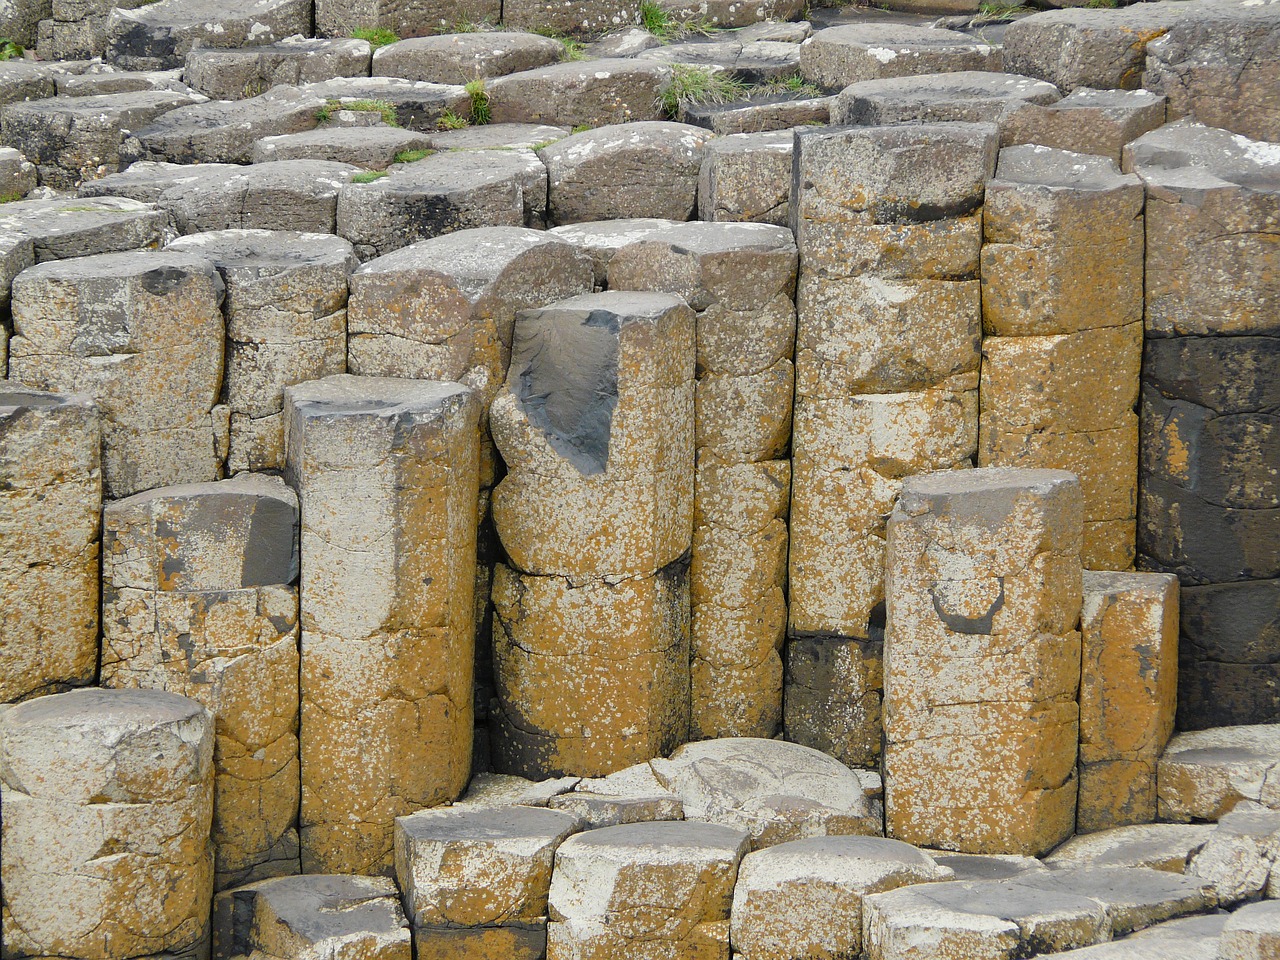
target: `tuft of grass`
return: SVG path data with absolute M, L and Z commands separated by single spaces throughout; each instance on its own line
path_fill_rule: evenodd
M 7 37 L 0 36 L 0 61 L 6 61 L 12 59 L 21 59 L 25 51 L 23 46 L 17 42 Z
M 1004 22 L 1014 19 L 1015 15 L 1023 11 L 1023 4 L 1014 2 L 1003 2 L 1003 0 L 985 0 L 979 7 L 979 13 L 982 19 L 986 21 Z
M 587 123 L 579 124 L 571 128 L 571 134 L 578 134 L 593 129 L 592 125 Z
M 823 95 L 822 91 L 798 75 L 770 80 L 759 88 L 768 95 L 789 94 L 798 94 L 808 97 L 817 97 Z
M 1085 8 L 1094 9 L 1113 9 L 1119 6 L 1118 0 L 1086 0 Z
M 669 118 L 677 118 L 682 104 L 727 103 L 742 99 L 748 95 L 750 87 L 741 81 L 725 76 L 722 72 L 685 64 L 672 64 L 672 81 L 659 97 L 657 104 Z
M 437 122 L 437 127 L 442 130 L 453 130 L 462 129 L 470 126 L 470 122 L 467 118 L 456 115 L 452 111 L 446 110 L 442 115 Z
M 19 201 L 24 199 L 24 195 L 18 192 L 11 192 L 13 193 L 0 194 L 0 204 L 2 204 Z
M 366 99 L 346 101 L 331 99 L 317 111 L 316 118 L 318 122 L 323 124 L 331 121 L 334 113 L 341 111 L 376 112 L 380 114 L 383 122 L 390 127 L 400 127 L 395 106 L 387 101 Z
M 403 163 L 411 163 L 416 162 L 434 154 L 436 151 L 429 149 L 414 149 L 410 150 L 404 150 L 395 154 L 394 158 L 394 162 L 398 164 Z
M 388 176 L 387 171 L 366 171 L 352 175 L 350 182 L 356 184 L 365 184 L 374 182 Z
M 470 81 L 463 86 L 471 101 L 471 123 L 475 125 L 484 125 L 489 123 L 491 118 L 490 100 L 485 88 L 485 81 L 482 77 Z
M 639 10 L 640 25 L 660 40 L 668 42 L 695 34 L 707 36 L 721 29 L 715 22 L 702 17 L 697 17 L 681 20 L 654 0 L 642 0 Z
M 569 36 L 550 28 L 536 28 L 531 32 L 555 40 L 562 45 L 561 62 L 580 61 L 587 59 L 585 44 L 575 38 Z
M 371 27 L 353 29 L 352 35 L 354 39 L 364 40 L 370 43 L 371 47 L 376 50 L 381 47 L 399 41 L 400 37 L 393 31 L 387 28 Z
M 490 32 L 500 29 L 487 20 L 473 21 L 469 19 L 463 18 L 450 25 L 444 33 L 466 33 Z

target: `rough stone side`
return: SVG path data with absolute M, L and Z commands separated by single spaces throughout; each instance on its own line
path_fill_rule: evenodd
M 285 402 L 287 475 L 301 502 L 302 599 L 301 700 L 301 851 L 303 872 L 387 873 L 392 867 L 392 830 L 395 817 L 458 797 L 469 778 L 473 705 L 475 541 L 477 518 L 479 403 L 473 392 L 457 384 L 340 375 L 287 388 Z

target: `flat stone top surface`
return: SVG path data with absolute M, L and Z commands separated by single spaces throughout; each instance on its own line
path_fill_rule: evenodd
M 606 317 L 611 317 L 613 322 L 638 321 L 654 322 L 670 311 L 685 306 L 684 301 L 677 297 L 666 294 L 637 291 L 605 291 L 598 293 L 585 294 L 529 311 L 522 311 L 521 316 L 550 312 L 561 314 L 581 314 L 583 320 L 598 326 Z
M 232 229 L 194 234 L 176 239 L 166 246 L 166 250 L 190 253 L 207 258 L 218 268 L 227 269 L 249 267 L 260 273 L 272 275 L 315 265 L 355 268 L 357 264 L 351 244 L 342 238 L 327 234 L 253 229 Z
M 655 233 L 679 225 L 678 221 L 655 218 L 630 218 L 618 220 L 591 221 L 554 227 L 547 231 L 548 234 L 560 237 L 593 250 L 605 251 L 618 249 L 648 238 Z
M 1079 191 L 1106 191 L 1124 188 L 1141 189 L 1141 181 L 1134 175 L 1123 175 L 1114 161 L 1106 157 L 1082 154 L 1038 145 L 1029 144 L 1003 148 L 1000 152 L 996 172 L 996 179 L 1007 183 Z
M 436 414 L 473 395 L 471 390 L 458 383 L 338 374 L 289 387 L 286 392 L 299 416 L 308 419 L 325 419 L 348 416 L 395 418 L 403 415 Z
M 299 85 L 296 89 L 303 94 L 339 100 L 380 99 L 407 97 L 417 100 L 443 100 L 455 98 L 466 93 L 462 85 L 436 83 L 384 76 L 370 77 L 340 77 Z
M 865 22 L 828 27 L 813 34 L 811 42 L 833 43 L 867 48 L 871 55 L 884 61 L 922 50 L 930 52 L 962 52 L 974 50 L 993 50 L 992 46 L 980 37 L 951 30 L 910 24 Z
M 143 729 L 187 721 L 205 714 L 204 707 L 178 694 L 155 690 L 124 690 L 97 688 L 87 688 L 66 693 L 40 697 L 20 703 L 0 713 L 0 727 L 12 734 L 43 729 L 73 731 L 102 741 L 104 745 L 113 746 L 120 738 L 120 729 Z
M 916 885 L 878 896 L 908 904 L 924 902 L 934 904 L 954 913 L 992 917 L 1014 922 L 1034 917 L 1092 915 L 1102 908 L 1094 900 L 1077 894 L 1035 886 L 1019 878 L 1015 880 L 957 881 Z M 944 914 L 938 918 L 943 926 L 947 925 Z
M 295 492 L 279 477 L 266 474 L 242 473 L 224 480 L 181 484 L 151 489 L 114 502 L 108 505 L 108 509 L 131 505 L 172 501 L 197 501 L 203 498 L 244 499 L 256 500 L 265 498 L 289 507 L 296 512 L 298 500 Z
M 427 134 L 433 148 L 442 150 L 459 149 L 486 149 L 523 147 L 532 148 L 570 136 L 568 128 L 539 124 L 509 123 L 498 123 L 474 126 L 456 130 L 433 132 Z
M 390 935 L 407 940 L 410 934 L 399 903 L 395 882 L 391 878 L 335 875 L 303 875 L 277 878 L 260 882 L 240 889 L 267 898 L 272 911 L 298 936 L 311 943 L 362 934 Z
M 116 253 L 108 253 L 40 263 L 23 272 L 14 281 L 15 288 L 22 284 L 39 280 L 70 281 L 117 280 L 121 283 L 136 279 L 147 292 L 159 297 L 174 289 L 188 275 L 216 275 L 216 270 L 208 260 L 196 255 L 179 251 L 165 251 L 142 250 Z M 216 284 L 221 290 L 221 279 Z
M 678 862 L 691 857 L 705 856 L 734 858 L 746 848 L 749 835 L 744 831 L 716 824 L 688 821 L 652 821 L 590 830 L 573 836 L 560 847 L 560 856 L 587 855 L 645 862 Z
M 1163 597 L 1169 587 L 1177 582 L 1176 575 L 1170 574 L 1142 572 L 1092 571 L 1084 570 L 1082 579 L 1083 589 L 1087 599 L 1088 595 L 1100 596 L 1122 594 L 1154 598 Z M 1178 825 L 1150 825 L 1156 827 L 1168 826 L 1172 827 Z M 1121 830 L 1127 828 L 1115 828 Z
M 18 200 L 0 206 L 0 233 L 12 230 L 32 236 L 49 237 L 83 231 L 133 218 L 155 218 L 159 215 L 153 205 L 123 197 L 69 198 L 42 200 Z
M 50 116 L 55 115 L 76 118 L 98 118 L 107 123 L 111 118 L 111 114 L 130 109 L 144 109 L 204 103 L 209 99 L 194 93 L 157 90 L 148 90 L 80 96 L 59 96 L 48 99 L 18 102 L 7 106 L 7 113 L 30 113 Z
M 949 851 L 926 851 L 938 865 L 953 870 L 956 880 L 1009 880 L 1031 873 L 1045 872 L 1048 868 L 1036 858 L 1013 855 L 958 854 Z
M 172 187 L 161 196 L 167 201 L 175 197 L 228 191 L 286 187 L 315 193 L 318 188 L 339 189 L 355 174 L 361 172 L 361 167 L 337 161 L 302 159 L 268 161 L 244 166 L 230 165 L 226 168 Z
M 541 781 L 533 781 L 517 776 L 482 772 L 474 775 L 463 797 L 453 805 L 455 809 L 463 807 L 471 808 L 516 805 L 545 807 L 551 798 L 573 789 L 579 782 L 579 778 L 572 777 Z
M 355 56 L 370 56 L 372 49 L 369 41 L 351 38 L 312 38 L 295 36 L 282 39 L 274 43 L 249 47 L 197 47 L 190 52 L 189 57 L 242 58 L 297 56 L 340 53 Z
M 0 380 L 0 418 L 6 418 L 30 410 L 51 410 L 59 408 L 93 408 L 93 402 L 88 395 L 64 394 L 30 388 L 14 381 Z
M 1206 895 L 1211 902 L 1216 902 L 1211 885 L 1206 882 L 1179 874 L 1144 867 L 1110 866 L 1097 865 L 1065 867 L 1020 879 L 1024 884 L 1081 895 L 1108 904 L 1139 904 L 1170 899 L 1191 897 L 1200 894 Z
M 1108 114 L 1114 113 L 1120 116 L 1126 115 L 1135 110 L 1159 105 L 1166 99 L 1163 95 L 1142 89 L 1132 90 L 1098 89 L 1086 87 L 1078 87 L 1061 100 L 1047 107 L 1052 110 L 1067 109 L 1096 109 Z
M 84 182 L 79 189 L 80 197 L 119 196 L 141 202 L 154 203 L 166 189 L 206 177 L 224 173 L 233 173 L 241 169 L 238 165 L 218 163 L 196 164 L 179 164 L 166 161 L 140 161 L 129 166 L 126 170 L 97 179 Z
M 794 236 L 789 228 L 762 223 L 692 221 L 658 229 L 645 237 L 643 242 L 665 243 L 680 249 L 676 252 L 689 252 L 699 255 L 748 251 L 774 251 L 794 254 L 796 250 Z
M 506 85 L 514 82 L 535 81 L 561 81 L 567 83 L 580 83 L 592 80 L 605 80 L 616 74 L 646 74 L 660 79 L 670 73 L 670 66 L 655 61 L 629 58 L 601 58 L 587 61 L 569 61 L 492 79 L 491 85 Z
M 539 150 L 538 155 L 549 161 L 559 160 L 571 164 L 584 162 L 597 153 L 634 147 L 643 149 L 657 145 L 673 145 L 689 150 L 700 149 L 714 134 L 704 127 L 672 121 L 658 120 L 645 120 L 599 126 L 564 138 Z
M 1179 733 L 1168 743 L 1161 761 L 1211 766 L 1228 765 L 1239 762 L 1280 762 L 1280 724 L 1261 724 L 1213 728 Z
M 511 806 L 501 807 L 428 810 L 398 819 L 397 823 L 413 840 L 449 842 L 500 842 L 504 840 L 531 838 L 542 839 L 558 837 L 574 830 L 579 822 L 575 816 L 542 807 Z
M 1002 491 L 1047 494 L 1061 486 L 1078 486 L 1078 481 L 1074 474 L 1063 470 L 1021 468 L 1013 467 L 984 467 L 975 469 L 940 471 L 906 478 L 900 503 L 915 498 L 930 498 Z
M 1222 129 L 1209 127 L 1184 119 L 1153 130 L 1124 147 L 1123 168 L 1137 172 L 1145 178 L 1175 187 L 1183 186 L 1208 188 L 1223 184 L 1234 184 L 1267 193 L 1280 193 L 1280 144 L 1253 140 Z
M 1179 859 L 1185 862 L 1189 855 L 1205 843 L 1215 829 L 1210 825 L 1174 824 L 1142 824 L 1114 828 L 1096 833 L 1076 836 L 1059 847 L 1046 858 L 1046 863 L 1053 868 L 1085 866 L 1151 866 Z M 1086 579 L 1086 594 L 1090 590 Z M 1130 574 L 1137 577 L 1150 575 Z
M 479 293 L 471 287 L 492 281 L 507 264 L 524 252 L 546 244 L 570 245 L 545 231 L 513 226 L 495 226 L 465 229 L 414 243 L 367 262 L 356 271 L 358 278 L 373 274 L 416 273 L 426 271 L 451 277 L 470 293 Z
M 792 864 L 803 872 L 811 868 L 814 873 L 826 873 L 833 869 L 860 868 L 868 865 L 910 867 L 933 874 L 933 879 L 950 879 L 953 871 L 940 865 L 929 854 L 910 844 L 892 838 L 860 836 L 823 836 L 794 840 L 761 849 L 750 854 L 750 859 L 757 869 L 770 869 Z
M 872 98 L 880 100 L 1025 100 L 1046 105 L 1058 101 L 1061 94 L 1052 83 L 1020 75 L 982 71 L 957 71 L 953 72 L 871 80 L 852 84 L 839 95 L 842 100 L 857 98 Z

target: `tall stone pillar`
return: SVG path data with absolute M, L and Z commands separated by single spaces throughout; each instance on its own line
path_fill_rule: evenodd
M 680 299 L 666 294 L 611 292 L 575 298 L 518 315 L 509 378 L 491 408 L 491 430 L 510 472 L 494 489 L 493 518 L 509 562 L 496 568 L 494 650 L 499 710 L 494 729 L 495 769 L 536 779 L 562 775 L 597 776 L 670 752 L 687 738 L 689 710 L 689 557 L 693 524 L 695 323 L 693 311 Z
M 394 817 L 457 798 L 469 778 L 473 717 L 474 600 L 479 404 L 474 392 L 458 384 L 338 375 L 286 389 L 288 480 L 298 492 L 301 508 L 301 858 L 304 873 L 389 873 L 393 864 Z
M 1080 480 L 1085 503 L 1084 567 L 1096 570 L 1124 570 L 1133 566 L 1137 492 L 1138 424 L 1136 410 L 1142 349 L 1143 263 L 1143 187 L 1136 176 L 1122 175 L 1109 159 L 1034 146 L 1018 146 L 1001 151 L 995 179 L 988 184 L 983 215 L 982 285 L 984 330 L 979 443 L 979 465 L 1054 468 L 1074 472 Z
M 788 735 L 821 749 L 836 749 L 847 764 L 873 764 L 880 750 L 879 693 L 871 685 L 879 675 L 883 626 L 885 520 L 906 476 L 968 466 L 977 448 L 979 347 L 981 336 L 979 265 L 983 189 L 995 166 L 998 133 L 993 125 L 954 123 L 814 130 L 797 134 L 792 219 L 800 254 L 791 514 L 789 660 L 792 665 L 786 708 Z M 828 733 L 811 721 L 826 711 L 838 718 Z
M 98 655 L 99 543 L 101 501 L 100 428 L 98 411 L 87 397 L 47 393 L 0 380 L 0 598 L 0 702 L 9 702 L 94 683 Z
M 109 504 L 103 512 L 103 648 L 100 683 L 108 687 L 164 690 L 184 695 L 206 707 L 215 720 L 215 888 L 220 889 L 299 871 L 297 822 L 299 798 L 298 725 L 298 512 L 296 495 L 278 478 L 244 473 L 230 480 L 157 489 Z
M 885 647 L 885 785 L 887 833 L 908 843 L 969 853 L 1041 855 L 1071 835 L 1075 827 L 1080 647 L 1082 496 L 1078 481 L 1065 471 L 986 468 L 909 478 L 888 522 L 887 619 Z
M 695 435 L 697 468 L 694 493 L 694 536 L 690 571 L 692 683 L 690 735 L 696 738 L 739 736 L 772 738 L 782 724 L 782 651 L 786 625 L 785 589 L 790 479 L 789 451 L 794 368 L 796 250 L 789 229 L 761 224 L 691 222 L 661 230 L 618 251 L 608 266 L 610 290 L 650 290 L 680 295 L 696 312 L 697 369 Z

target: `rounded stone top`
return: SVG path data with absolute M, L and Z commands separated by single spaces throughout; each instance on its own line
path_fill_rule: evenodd
M 459 280 L 492 280 L 513 260 L 529 250 L 550 244 L 571 251 L 574 247 L 565 240 L 543 231 L 518 226 L 488 226 L 461 230 L 417 242 L 369 261 L 359 267 L 352 280 L 358 281 L 370 275 L 423 271 L 450 276 Z
M 543 839 L 559 837 L 575 830 L 579 822 L 574 815 L 541 807 L 508 806 L 504 807 L 471 807 L 460 809 L 447 808 L 423 811 L 397 819 L 397 826 L 415 841 L 464 842 L 497 842 L 516 839 Z
M 589 830 L 571 837 L 559 848 L 559 856 L 571 857 L 577 854 L 630 861 L 661 862 L 678 862 L 685 859 L 701 859 L 708 856 L 735 859 L 746 849 L 749 839 L 746 831 L 715 824 L 691 821 L 651 821 Z
M 912 52 L 910 48 L 951 51 L 974 50 L 994 50 L 991 44 L 976 36 L 947 29 L 903 23 L 847 23 L 816 31 L 806 42 L 812 44 L 831 43 L 864 47 L 884 48 L 881 56 L 885 59 Z
M 205 709 L 198 703 L 175 693 L 153 690 L 87 688 L 60 694 L 41 697 L 15 705 L 0 715 L 0 725 L 6 735 L 25 730 L 46 729 L 81 730 L 109 744 L 117 738 L 119 729 L 128 728 L 139 729 L 181 722 L 207 715 Z
M 479 406 L 474 391 L 456 382 L 416 380 L 336 374 L 322 379 L 309 381 L 286 388 L 286 399 L 297 415 L 305 419 L 325 419 L 353 416 L 393 419 L 408 415 L 441 415 L 453 412 L 463 406 Z
M 681 298 L 669 294 L 638 291 L 613 290 L 576 296 L 536 310 L 526 311 L 521 316 L 545 311 L 559 313 L 580 313 L 592 325 L 601 325 L 594 316 L 611 317 L 616 321 L 655 320 L 672 310 L 689 308 Z
M 823 878 L 836 883 L 859 887 L 874 892 L 885 888 L 886 881 L 898 878 L 891 886 L 953 879 L 953 870 L 936 863 L 929 855 L 908 843 L 883 837 L 845 836 L 822 836 L 789 841 L 749 853 L 743 862 L 738 886 L 745 891 L 752 885 L 776 885 L 803 878 Z
M 268 913 L 296 937 L 312 944 L 350 938 L 408 940 L 409 932 L 399 903 L 395 881 L 385 877 L 314 874 L 274 878 L 240 888 L 237 898 L 263 897 L 269 906 Z
M 272 274 L 315 265 L 344 268 L 349 272 L 358 265 L 351 242 L 342 238 L 326 234 L 256 229 L 228 229 L 195 234 L 178 238 L 166 245 L 165 250 L 190 253 L 205 257 L 220 269 L 250 268 L 258 272 Z
M 1142 136 L 1124 147 L 1124 169 L 1137 171 L 1143 178 L 1176 187 L 1185 186 L 1205 189 L 1226 184 L 1235 184 L 1261 192 L 1280 193 L 1280 144 L 1253 140 L 1226 130 L 1205 126 L 1187 118 L 1161 127 Z
M 442 150 L 457 149 L 532 148 L 570 136 L 570 130 L 563 127 L 530 123 L 495 123 L 431 133 L 429 137 L 433 148 Z
M 643 149 L 669 147 L 691 152 L 700 151 L 704 144 L 716 136 L 711 130 L 690 124 L 663 120 L 643 120 L 599 126 L 567 137 L 538 150 L 538 155 L 549 164 L 565 163 L 575 165 L 591 159 L 597 154 L 622 150 L 633 147 Z
M 191 276 L 210 277 L 221 291 L 222 283 L 213 264 L 208 260 L 195 254 L 178 251 L 139 250 L 126 252 L 107 253 L 39 263 L 20 274 L 14 281 L 15 287 L 40 280 L 66 281 L 115 280 L 123 283 L 136 279 L 147 292 L 160 296 L 173 289 L 185 278 Z

